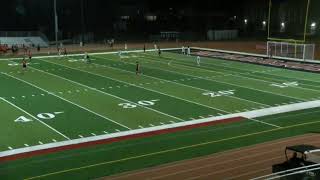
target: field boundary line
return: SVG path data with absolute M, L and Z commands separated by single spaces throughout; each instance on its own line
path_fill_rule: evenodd
M 105 95 L 107 95 L 120 100 L 124 101 L 129 102 L 138 106 L 142 108 L 149 109 L 147 110 L 153 111 L 160 114 L 173 118 L 180 121 L 184 121 L 182 119 L 165 113 L 148 107 L 144 106 L 126 99 L 108 93 L 100 90 L 96 88 L 91 87 L 81 83 L 79 83 L 75 81 L 65 78 L 61 76 L 57 75 L 47 72 L 40 70 L 36 68 L 33 67 L 31 68 L 41 72 L 45 73 L 70 82 L 81 86 L 96 91 Z M 60 65 L 61 66 L 71 69 L 81 71 L 85 73 L 90 73 L 85 71 L 84 71 L 77 69 L 76 69 L 62 65 Z M 50 62 L 47 62 L 46 60 L 42 60 L 48 63 L 54 64 L 60 66 L 58 64 Z M 95 75 L 94 73 L 93 75 Z
M 170 70 L 166 70 L 158 68 L 151 67 L 147 65 L 145 65 L 153 69 L 156 69 L 169 72 L 171 73 L 180 74 L 186 76 L 188 76 L 196 78 L 210 81 L 219 83 L 226 84 L 233 86 L 241 87 L 242 88 L 249 89 L 266 93 L 271 94 L 278 96 L 281 96 L 289 98 L 295 100 L 299 100 L 303 101 L 307 100 L 305 99 L 294 97 L 289 96 L 272 92 L 256 89 L 257 88 L 247 87 L 243 86 L 221 81 L 209 78 L 210 79 L 206 78 L 192 75 L 179 72 L 172 71 Z M 154 62 L 154 61 L 147 60 L 147 61 Z M 161 62 L 156 62 L 159 63 L 163 63 Z
M 259 78 L 259 75 L 252 75 L 256 77 L 247 77 L 243 75 L 244 73 L 237 72 L 238 75 L 226 73 L 221 72 L 221 73 L 226 74 L 230 76 L 243 78 L 245 79 L 249 79 L 257 81 L 259 81 L 267 83 L 280 83 L 278 82 L 273 82 L 271 81 L 275 79 L 269 78 L 265 78 L 270 80 L 264 80 Z M 307 91 L 319 92 L 320 90 L 313 89 L 297 86 L 299 87 L 293 87 L 291 88 L 297 89 L 301 89 Z M 203 64 L 207 64 L 220 67 L 225 67 L 227 66 L 219 65 L 214 65 L 210 63 L 205 63 Z M 207 70 L 210 72 L 217 72 L 212 69 L 210 68 L 211 69 L 204 69 Z M 174 62 L 177 62 L 180 66 L 179 60 L 175 58 L 172 59 L 178 60 Z M 192 67 L 195 69 L 203 69 L 200 67 Z M 243 70 L 238 68 L 233 68 L 233 69 L 238 70 Z M 249 71 L 250 73 L 255 71 Z M 266 73 L 261 73 L 264 74 L 268 74 Z M 281 76 L 277 76 L 280 77 L 281 79 Z M 280 81 L 278 80 L 277 80 L 275 81 Z M 304 84 L 303 84 L 301 85 L 306 85 Z
M 306 81 L 320 83 L 320 81 L 312 80 L 299 77 L 291 77 L 287 75 L 281 75 L 270 74 L 270 72 L 277 71 L 285 70 L 288 71 L 299 72 L 298 70 L 281 68 L 273 67 L 272 66 L 268 68 L 276 69 L 271 71 L 270 70 L 264 71 L 249 70 L 245 70 L 240 68 L 234 67 L 230 67 L 233 69 L 239 70 L 243 70 L 247 72 L 248 73 L 244 73 L 242 72 L 237 74 L 250 74 L 254 76 L 260 76 L 258 75 L 254 75 L 255 73 L 259 73 L 269 75 L 273 75 L 273 76 L 286 78 L 295 79 L 294 81 Z M 208 62 L 213 60 L 211 59 L 217 59 L 222 60 L 227 63 L 232 63 L 243 64 L 254 65 L 260 67 L 267 67 L 257 64 L 245 63 L 245 62 L 230 60 L 217 57 L 207 56 L 202 56 L 207 59 L 207 62 L 201 62 L 201 64 L 211 65 L 221 67 L 228 67 L 222 63 L 217 64 L 213 64 L 212 62 Z M 175 56 L 172 55 L 168 56 L 172 59 L 174 59 L 179 60 L 175 62 L 180 62 L 180 64 L 186 66 L 186 63 L 190 63 L 192 62 L 191 58 L 189 62 L 189 60 L 183 60 L 182 58 L 178 58 Z M 302 85 L 314 87 L 319 88 L 320 86 L 320 85 L 309 85 L 311 84 L 299 83 Z M 269 78 L 263 77 L 266 79 L 272 80 L 277 78 Z M 152 57 L 156 58 L 156 56 L 149 54 L 150 57 Z M 224 73 L 225 74 L 231 76 L 234 74 Z M 312 91 L 313 90 L 317 90 L 315 89 L 305 88 L 307 89 Z M 299 71 L 302 73 L 311 73 L 309 72 L 303 72 Z M 204 70 L 210 71 L 211 70 L 205 69 L 201 69 Z M 223 72 L 219 72 L 213 71 L 216 73 L 221 73 Z M 194 56 L 187 56 L 189 58 Z M 175 53 L 170 53 L 173 54 L 177 54 Z M 183 62 L 182 64 L 181 62 L 182 60 Z M 320 63 L 320 62 L 316 62 L 319 63 Z
M 82 106 L 75 103 L 64 98 L 57 95 L 42 88 L 38 86 L 26 81 L 21 79 L 2 72 L 2 74 L 27 84 L 31 86 L 41 90 L 51 95 L 64 101 L 74 105 L 80 108 L 96 115 L 100 117 L 116 124 L 120 126 L 129 130 L 131 130 L 132 129 L 122 124 L 112 120 L 112 119 L 106 117 L 93 111 Z
M 253 118 L 246 118 L 248 119 L 255 122 L 267 125 L 278 128 L 282 128 L 283 127 L 270 123 L 268 123 L 264 121 L 257 120 Z
M 220 52 L 224 53 L 235 54 L 249 56 L 259 57 L 268 58 L 269 56 L 264 54 L 250 53 L 248 53 L 237 51 L 224 50 L 218 49 L 203 48 L 199 47 L 189 47 L 192 49 L 207 51 L 216 52 Z M 307 60 L 303 60 L 296 58 L 291 58 L 287 57 L 273 56 L 273 58 L 285 60 L 288 60 L 302 62 L 309 62 L 319 64 L 319 61 L 317 60 L 311 60 L 305 59 Z M 181 49 L 180 47 L 179 49 Z
M 108 79 L 119 82 L 125 84 L 133 86 L 139 88 L 149 91 L 166 96 L 176 99 L 177 99 L 194 104 L 201 106 L 218 111 L 224 112 L 226 113 L 230 113 L 226 111 L 216 108 L 215 108 L 202 104 L 188 100 L 178 97 L 171 95 L 166 94 L 155 90 L 150 89 L 140 86 L 130 83 L 120 80 L 109 77 L 99 74 L 98 74 L 88 71 L 76 68 L 71 67 L 64 65 L 51 62 L 45 61 L 46 62 L 57 65 L 62 66 L 66 68 L 72 69 L 78 71 L 79 71 L 90 74 L 101 77 L 107 79 Z M 150 109 L 152 109 L 151 107 Z M 156 109 L 155 111 L 157 111 Z M 171 116 L 170 114 L 169 116 Z
M 9 104 L 20 111 L 28 115 L 42 124 L 48 128 L 52 130 L 62 136 L 68 140 L 72 140 L 70 138 L 54 128 L 42 121 L 36 117 L 25 110 L 12 103 L 4 98 L 0 97 L 0 101 L 1 100 Z M 1 151 L 0 153 L 1 155 Z
M 51 55 L 47 56 L 36 56 L 32 57 L 32 59 L 36 59 L 49 58 L 53 58 L 62 57 L 64 56 L 54 55 Z M 103 52 L 89 53 L 89 55 L 93 55 L 114 54 L 118 54 L 118 51 L 112 51 L 108 52 Z M 0 58 L 0 61 L 6 61 L 15 60 L 19 60 L 22 58 Z M 75 54 L 69 54 L 68 57 L 80 56 L 84 56 L 86 54 L 82 53 L 77 53 Z M 164 51 L 177 50 L 181 50 L 181 48 L 165 48 L 160 50 Z M 125 52 L 129 52 L 127 53 L 135 52 L 144 52 L 144 50 L 129 50 Z M 153 49 L 146 49 L 146 52 L 151 52 L 158 51 L 152 48 Z
M 201 62 L 201 64 L 208 65 L 210 65 L 220 67 L 226 67 L 231 68 L 235 70 L 242 70 L 246 71 L 246 73 L 242 72 L 237 72 L 237 74 L 227 73 L 215 71 L 207 69 L 199 68 L 199 69 L 207 71 L 222 74 L 226 74 L 223 76 L 239 76 L 245 78 L 255 79 L 259 81 L 262 81 L 269 82 L 276 79 L 277 78 L 264 77 L 264 79 L 268 79 L 268 81 L 264 80 L 261 79 L 259 75 L 254 74 L 259 73 L 267 75 L 271 75 L 282 78 L 286 78 L 295 79 L 292 81 L 306 81 L 311 82 L 320 83 L 320 81 L 318 81 L 307 79 L 301 78 L 291 77 L 287 75 L 281 75 L 283 76 L 278 75 L 270 74 L 270 72 L 285 70 L 290 71 L 295 71 L 297 70 L 287 69 L 282 69 L 274 67 L 269 67 L 272 68 L 277 68 L 273 71 L 258 71 L 246 70 L 239 68 L 233 67 L 229 67 L 222 64 L 214 64 L 211 62 L 207 62 L 209 61 L 213 59 L 217 59 L 225 61 L 231 61 L 227 63 L 238 63 L 245 64 L 242 62 L 240 62 L 222 59 L 218 57 L 214 57 L 206 56 L 205 57 L 208 61 L 206 62 Z M 190 60 L 183 60 L 182 58 L 178 58 L 171 55 L 169 57 L 178 61 L 174 61 L 180 65 L 187 66 L 191 68 L 194 68 L 187 63 L 193 62 Z M 319 88 L 320 86 L 320 85 L 312 85 L 304 83 L 299 83 L 299 84 L 312 87 Z M 295 87 L 297 88 L 304 89 L 312 91 L 318 91 L 320 90 L 310 88 L 302 87 Z M 247 75 L 255 76 L 255 78 L 251 77 L 241 76 L 241 74 L 244 75 L 249 74 Z M 155 57 L 152 59 L 156 58 L 156 56 L 150 55 L 150 57 Z M 256 64 L 248 64 L 250 65 L 254 65 Z M 257 66 L 261 66 L 262 65 L 255 65 Z M 230 71 L 232 70 L 227 70 Z M 304 72 L 307 73 L 309 72 Z
M 291 129 L 291 128 L 303 126 L 308 125 L 316 124 L 320 123 L 320 121 L 312 121 L 314 122 L 310 122 L 298 124 L 293 125 L 280 128 L 266 130 L 253 133 L 250 133 L 246 134 L 218 140 L 210 141 L 205 142 L 177 148 L 166 150 L 150 153 L 137 156 L 134 156 L 116 160 L 103 162 L 89 165 L 76 168 L 73 168 L 65 170 L 55 172 L 33 177 L 27 178 L 24 180 L 29 180 L 41 178 L 50 176 L 60 174 L 66 173 L 83 169 L 86 169 L 99 166 L 121 162 L 142 158 L 150 156 L 158 155 L 182 150 L 187 149 L 203 146 L 210 144 L 232 140 L 239 139 L 252 136 L 263 134 L 276 131 L 287 129 Z
M 320 107 L 320 100 L 317 101 L 305 102 L 277 107 L 273 107 L 264 109 L 247 112 L 232 114 L 224 115 L 216 117 L 212 117 L 201 119 L 189 121 L 179 122 L 178 123 L 162 125 L 153 127 L 149 127 L 141 129 L 137 129 L 109 134 L 83 138 L 79 139 L 72 140 L 64 142 L 60 142 L 42 145 L 38 145 L 37 147 L 33 148 L 32 151 L 48 149 L 48 148 L 52 148 L 70 145 L 95 141 L 121 137 L 131 135 L 135 135 L 143 133 L 153 132 L 157 131 L 183 127 L 186 126 L 192 126 L 206 123 L 210 123 L 228 120 L 228 119 L 232 119 L 241 117 L 249 119 L 266 116 L 278 114 L 295 111 L 309 109 L 317 107 Z M 23 153 L 30 152 L 32 150 L 30 148 L 22 148 L 18 149 L 14 152 L 8 150 L 0 153 L 0 158 L 3 157 L 19 154 Z M 282 127 L 280 128 L 275 128 L 277 129 L 286 128 Z
M 206 92 L 210 91 L 211 90 L 204 89 L 197 87 L 188 85 L 181 83 L 176 82 L 164 79 L 156 77 L 143 74 L 140 75 L 143 76 L 159 80 L 164 81 L 171 83 L 176 84 L 180 86 L 183 86 L 191 88 L 200 90 Z M 270 106 L 270 105 L 265 104 L 249 100 L 233 96 L 228 96 L 228 97 L 236 99 L 243 101 L 251 102 L 251 103 L 267 106 L 271 107 Z M 134 72 L 129 71 L 119 68 L 117 68 L 109 66 L 104 66 L 100 64 L 94 63 L 92 63 L 103 67 L 114 69 L 120 71 L 126 72 L 134 74 Z M 115 61 L 108 58 L 100 57 L 98 56 L 94 56 L 105 60 L 106 60 L 110 61 L 115 62 Z M 133 63 L 126 63 L 133 65 Z

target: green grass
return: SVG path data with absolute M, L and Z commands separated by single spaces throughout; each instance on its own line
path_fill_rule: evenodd
M 165 52 L 161 58 L 154 53 L 131 53 L 121 60 L 117 55 L 94 55 L 91 65 L 81 61 L 82 57 L 70 57 L 33 59 L 27 71 L 23 71 L 17 61 L 0 61 L 0 81 L 3 86 L 0 90 L 0 102 L 1 124 L 4 128 L 0 132 L 0 151 L 56 142 L 143 128 L 241 112 L 312 100 L 320 99 L 320 75 L 306 72 L 301 72 L 209 58 L 202 58 L 201 66 L 197 66 L 194 57 L 188 57 L 173 53 Z M 121 172 L 199 156 L 267 141 L 314 131 L 319 127 L 318 122 L 319 109 L 309 110 L 258 118 L 281 128 L 249 120 L 226 125 L 220 125 L 171 134 L 122 142 L 94 147 L 51 154 L 0 164 L 0 177 L 7 179 L 19 179 L 86 166 L 103 162 L 110 162 L 101 165 L 44 177 L 55 179 L 65 179 L 75 176 L 80 179 L 92 178 Z M 224 91 L 233 90 L 235 94 L 210 97 L 203 93 Z M 270 85 L 281 83 L 296 82 L 300 85 L 281 88 Z M 135 61 L 140 61 L 143 73 L 140 77 L 135 75 Z M 19 118 L 30 120 L 27 122 L 14 122 Z

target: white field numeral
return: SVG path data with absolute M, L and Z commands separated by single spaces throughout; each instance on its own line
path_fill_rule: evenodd
M 36 116 L 40 119 L 45 120 L 50 120 L 55 118 L 57 114 L 58 115 L 63 113 L 65 112 L 55 112 L 53 113 L 40 113 Z M 18 122 L 25 123 L 33 121 L 33 120 L 28 118 L 24 116 L 22 116 L 18 117 L 15 121 L 14 119 L 14 122 Z
M 33 121 L 33 120 L 30 119 L 25 117 L 26 116 L 22 116 L 18 117 L 15 121 L 14 119 L 14 122 L 18 122 L 25 123 Z
M 285 83 L 276 83 L 269 85 L 271 86 L 281 88 L 295 87 L 299 86 L 299 83 L 297 82 L 287 82 Z
M 138 105 L 145 106 L 152 106 L 156 104 L 154 103 L 161 100 L 155 99 L 157 100 L 148 100 L 150 101 L 144 100 L 138 101 L 137 104 L 131 103 L 120 103 L 119 106 L 121 106 L 125 109 L 130 109 L 138 107 Z
M 213 98 L 215 97 L 226 96 L 233 95 L 235 94 L 235 90 L 228 90 L 224 91 L 211 92 L 207 92 L 203 93 L 203 95 L 208 96 Z

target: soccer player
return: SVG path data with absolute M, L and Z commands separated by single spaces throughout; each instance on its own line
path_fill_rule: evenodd
M 159 46 L 158 52 L 159 58 L 161 55 L 161 50 Z
M 87 63 L 91 63 L 91 60 L 87 52 L 85 52 L 85 57 L 84 58 Z
M 61 55 L 61 48 L 58 47 L 58 54 L 60 58 Z
M 201 60 L 200 56 L 197 56 L 197 65 L 200 66 L 200 62 Z
M 141 73 L 140 69 L 140 65 L 138 61 L 136 61 L 136 75 L 139 75 Z
M 182 46 L 182 53 L 184 56 L 185 52 L 185 48 L 186 47 Z
M 25 58 L 23 58 L 22 63 L 23 70 L 24 69 L 28 68 L 27 67 L 27 60 L 26 62 Z
M 189 46 L 188 45 L 187 51 L 187 55 L 190 56 L 191 54 L 191 50 Z
M 32 53 L 30 49 L 28 52 L 29 62 L 31 62 L 32 57 Z
M 121 61 L 122 56 L 122 52 L 121 49 L 118 53 L 118 55 Z
M 127 53 L 127 47 L 128 49 L 127 43 L 125 43 L 125 53 Z
M 157 50 L 158 48 L 157 49 L 157 45 L 158 44 L 154 43 L 154 49 Z
M 65 56 L 69 55 L 67 54 L 67 50 L 68 49 L 64 48 L 64 56 Z
M 146 45 L 144 43 L 144 48 L 143 49 L 145 54 L 146 50 Z

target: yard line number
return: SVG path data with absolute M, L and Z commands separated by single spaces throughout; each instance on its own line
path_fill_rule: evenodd
M 299 86 L 299 83 L 297 82 L 286 82 L 284 83 L 274 83 L 269 86 L 271 86 L 281 88 L 295 87 Z
M 55 118 L 56 116 L 56 115 L 64 113 L 65 112 L 55 112 L 53 113 L 40 113 L 36 116 L 40 119 L 45 120 L 50 120 Z M 33 121 L 33 120 L 24 116 L 21 116 L 19 117 L 15 120 L 13 121 L 16 122 L 25 123 Z
M 139 105 L 144 106 L 152 106 L 156 104 L 156 102 L 161 101 L 158 99 L 154 99 L 156 100 L 143 100 L 139 101 L 136 103 L 123 103 L 117 104 L 120 106 L 124 108 L 125 109 L 130 109 L 138 107 Z
M 211 92 L 207 92 L 203 93 L 204 96 L 208 96 L 212 98 L 216 97 L 225 96 L 233 95 L 235 94 L 235 90 L 227 90 L 223 91 Z

